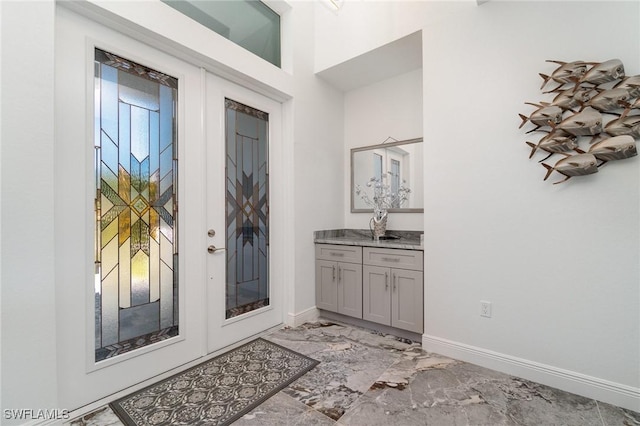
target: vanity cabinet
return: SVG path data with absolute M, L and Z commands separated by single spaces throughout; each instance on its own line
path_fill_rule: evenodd
M 417 333 L 423 333 L 423 251 L 417 250 L 316 243 L 316 304 L 317 308 Z
M 362 319 L 362 247 L 339 245 L 316 244 L 316 304 L 318 308 Z
M 421 251 L 388 249 L 369 247 L 364 247 L 363 252 L 363 307 L 362 318 L 367 320 L 422 334 L 424 326 L 423 313 L 424 309 L 423 294 L 423 256 Z
M 418 333 L 423 333 L 423 253 L 419 251 L 364 247 L 363 252 L 363 319 Z

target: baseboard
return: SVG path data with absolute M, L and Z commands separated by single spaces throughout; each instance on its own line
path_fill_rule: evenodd
M 396 328 L 349 316 L 324 310 L 320 310 L 320 317 L 327 320 L 334 321 L 363 328 L 366 329 L 383 333 L 410 340 L 414 342 L 420 342 L 422 334 Z
M 286 325 L 293 327 L 297 327 L 307 322 L 314 322 L 319 318 L 320 314 L 318 309 L 315 306 L 302 311 L 298 313 L 288 313 L 287 318 Z
M 635 411 L 640 413 L 640 389 L 626 385 L 609 381 L 575 372 L 496 352 L 481 348 L 428 335 L 422 335 L 422 342 L 423 350 L 436 353 L 519 377 L 607 403 Z

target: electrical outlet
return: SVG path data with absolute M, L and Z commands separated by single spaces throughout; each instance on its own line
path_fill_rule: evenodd
M 491 317 L 491 302 L 487 301 L 480 301 L 480 316 L 486 317 L 489 318 Z

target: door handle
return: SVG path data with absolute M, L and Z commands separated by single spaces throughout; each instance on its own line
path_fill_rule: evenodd
M 226 249 L 224 248 L 217 248 L 213 245 L 209 245 L 207 249 L 208 253 L 210 253 L 212 254 L 218 251 L 223 251 Z
M 388 272 L 385 272 L 385 290 L 388 290 L 389 286 L 389 283 Z

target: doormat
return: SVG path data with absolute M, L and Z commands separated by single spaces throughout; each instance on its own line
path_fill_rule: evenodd
M 158 425 L 228 425 L 250 411 L 316 366 L 320 362 L 263 339 L 259 338 L 255 340 L 173 376 L 133 393 L 109 404 L 124 424 L 129 426 Z

